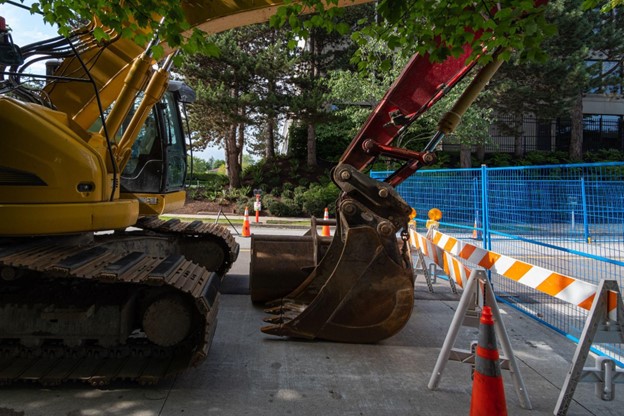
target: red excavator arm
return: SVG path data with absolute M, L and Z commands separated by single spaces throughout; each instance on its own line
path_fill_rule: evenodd
M 388 147 L 409 123 L 414 121 L 438 101 L 471 70 L 475 63 L 466 61 L 472 51 L 469 47 L 465 47 L 465 52 L 457 58 L 450 57 L 445 61 L 436 63 L 431 61 L 427 55 L 415 55 L 410 61 L 371 114 L 359 132 L 341 157 L 340 162 L 351 165 L 359 170 L 363 170 L 381 153 L 392 153 L 398 158 L 404 156 L 412 159 L 414 155 L 406 153 L 398 149 Z

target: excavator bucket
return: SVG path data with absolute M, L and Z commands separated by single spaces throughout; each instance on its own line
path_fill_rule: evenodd
M 324 256 L 331 242 L 331 237 L 320 236 L 316 231 L 317 225 L 322 225 L 327 222 L 313 217 L 310 231 L 303 236 L 265 235 L 251 234 L 250 291 L 251 299 L 253 303 L 265 303 L 288 295 L 303 283 L 310 273 Z M 277 280 L 276 276 L 285 277 Z M 334 220 L 332 225 L 336 225 Z
M 266 311 L 274 315 L 266 320 L 272 324 L 261 330 L 268 334 L 309 339 L 321 339 L 343 342 L 366 343 L 376 342 L 396 334 L 407 322 L 412 312 L 414 283 L 406 231 L 411 209 L 390 185 L 376 181 L 349 165 L 341 164 L 333 171 L 333 179 L 343 192 L 337 203 L 337 221 L 335 235 L 326 253 L 303 282 L 288 295 L 271 303 Z M 396 238 L 401 231 L 401 239 Z M 252 257 L 252 262 L 259 260 Z

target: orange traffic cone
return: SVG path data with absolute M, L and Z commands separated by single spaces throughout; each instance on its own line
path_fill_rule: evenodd
M 251 236 L 250 229 L 250 224 L 249 220 L 248 207 L 245 207 L 244 215 L 244 219 L 242 231 L 242 236 L 245 237 L 249 237 Z
M 329 225 L 324 225 L 322 228 L 322 236 L 330 236 L 330 229 Z M 324 211 L 324 217 L 323 219 L 327 221 L 329 218 L 328 208 L 325 208 Z
M 482 238 L 482 233 L 480 229 L 479 231 L 480 224 L 478 212 L 479 211 L 475 211 L 475 219 L 472 234 L 472 238 L 480 241 Z
M 494 326 L 491 309 L 489 306 L 484 306 L 480 320 L 478 345 L 476 351 L 474 376 L 470 412 L 470 416 L 507 416 L 506 404 L 502 377 L 501 373 Z

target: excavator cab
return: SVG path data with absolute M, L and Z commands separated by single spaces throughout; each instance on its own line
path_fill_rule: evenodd
M 121 186 L 122 192 L 164 194 L 183 190 L 186 174 L 186 149 L 182 119 L 182 115 L 179 110 L 182 104 L 193 102 L 195 96 L 193 90 L 182 82 L 176 81 L 170 81 L 168 90 L 160 101 L 152 110 L 132 147 L 130 158 L 121 176 Z
M 128 159 L 120 176 L 121 197 L 128 199 L 138 198 L 140 215 L 159 215 L 166 210 L 172 210 L 181 206 L 187 170 L 185 133 L 183 120 L 186 116 L 186 105 L 195 102 L 195 91 L 181 81 L 170 80 L 167 89 L 160 101 L 155 104 L 147 116 L 132 146 Z M 126 132 L 143 99 L 143 93 L 139 93 L 114 139 L 118 143 Z M 101 130 L 101 122 L 99 118 L 90 128 L 91 133 Z M 106 110 L 105 117 L 110 112 Z

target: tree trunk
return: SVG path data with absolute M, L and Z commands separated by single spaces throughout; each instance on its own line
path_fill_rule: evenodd
M 307 167 L 317 167 L 316 137 L 316 131 L 314 123 L 311 121 L 307 121 Z M 310 56 L 310 72 L 309 74 L 312 86 L 318 75 L 318 68 L 316 62 L 316 42 L 315 33 L 314 29 L 311 33 L 309 40 Z
M 514 117 L 514 124 L 513 128 L 514 134 L 514 158 L 519 159 L 523 157 L 525 152 L 524 151 L 524 142 L 522 120 L 522 116 L 518 117 Z
M 240 174 L 241 170 L 241 166 L 239 162 L 239 150 L 237 144 L 237 124 L 234 123 L 230 125 L 225 144 L 227 170 L 229 181 L 229 185 L 230 189 L 241 187 L 241 179 Z
M 472 146 L 470 145 L 465 144 L 461 144 L 460 151 L 460 167 L 463 168 L 471 168 L 472 166 L 471 154 Z
M 242 122 L 238 124 L 238 133 L 237 146 L 239 154 L 239 166 L 242 171 L 243 157 L 243 152 L 245 145 L 245 123 Z
M 583 137 L 583 119 L 582 96 L 580 93 L 576 99 L 571 110 L 571 126 L 569 156 L 571 161 L 582 161 Z
M 484 144 L 480 144 L 478 145 L 477 146 L 476 155 L 478 160 L 481 164 L 484 162 L 485 156 L 485 146 Z
M 308 123 L 307 130 L 307 167 L 316 167 L 317 165 L 316 138 L 316 134 L 315 127 L 313 123 Z
M 275 158 L 275 125 L 276 125 L 274 116 L 269 116 L 267 123 L 267 134 L 265 146 L 265 159 L 270 160 Z

